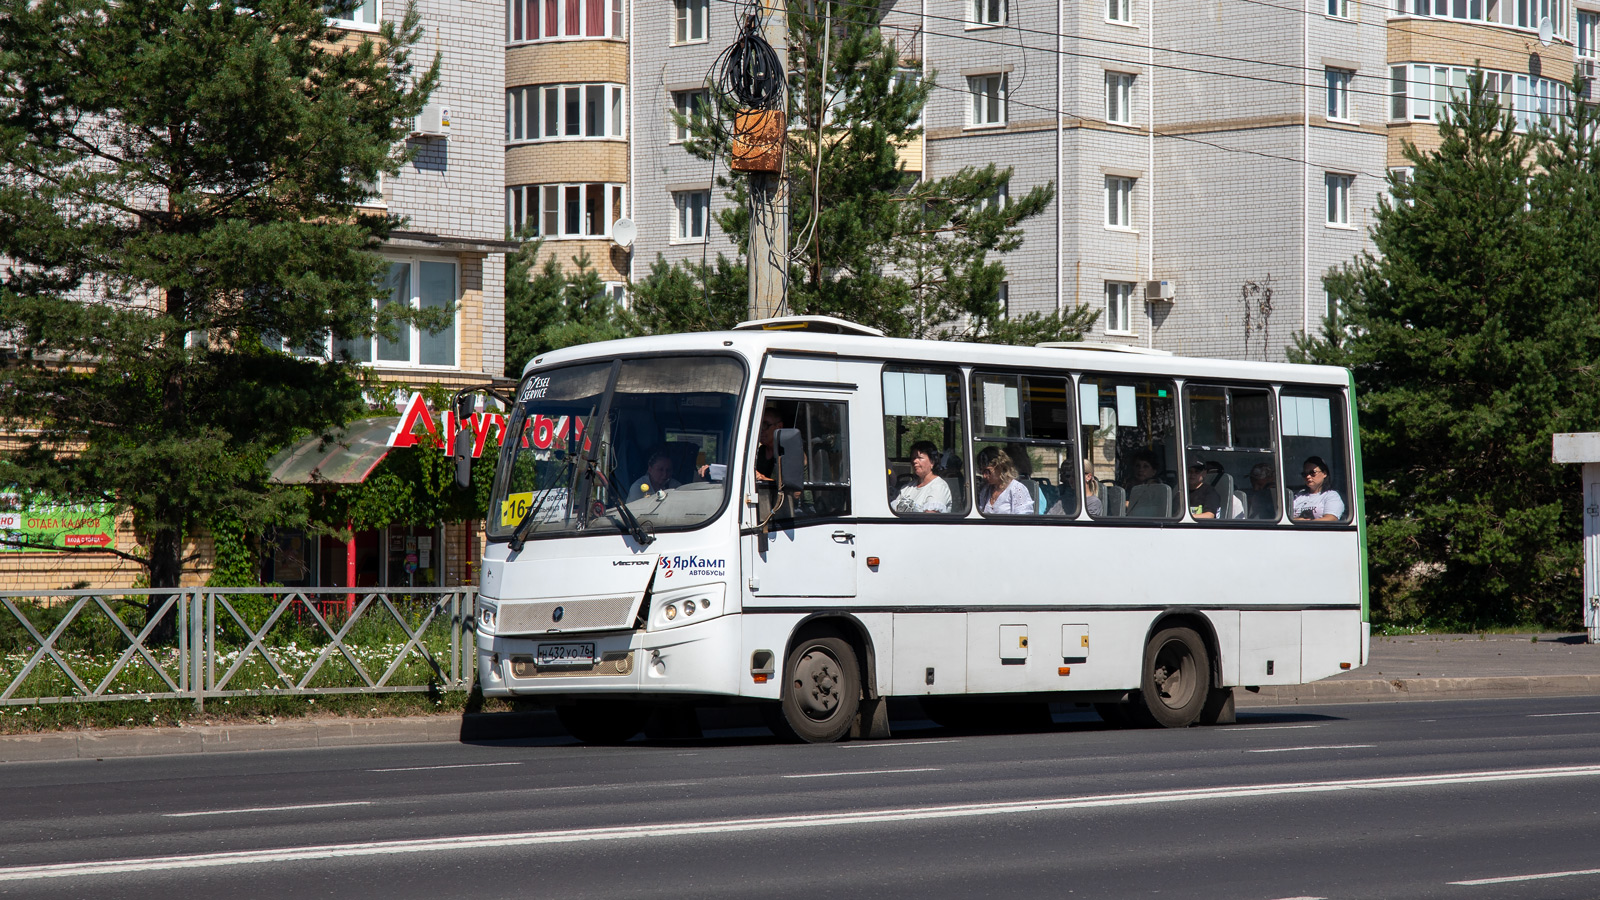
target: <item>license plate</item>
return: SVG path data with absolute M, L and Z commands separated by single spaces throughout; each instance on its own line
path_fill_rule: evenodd
M 564 644 L 538 644 L 535 664 L 539 666 L 592 666 L 595 654 L 595 645 L 591 643 L 568 643 Z

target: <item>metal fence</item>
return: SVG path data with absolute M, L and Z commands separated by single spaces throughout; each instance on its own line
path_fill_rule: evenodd
M 188 699 L 202 708 L 206 699 L 242 696 L 307 695 L 471 689 L 475 671 L 473 588 L 309 589 L 163 589 L 0 593 L 0 706 L 112 700 Z

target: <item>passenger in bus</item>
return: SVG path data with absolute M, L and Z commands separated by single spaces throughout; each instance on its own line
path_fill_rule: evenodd
M 996 447 L 989 447 L 979 454 L 978 465 L 984 481 L 979 493 L 980 511 L 986 515 L 1031 514 L 1037 511 L 1032 495 L 1017 478 L 1017 470 L 1009 455 Z
M 1133 455 L 1131 488 L 1147 484 L 1161 484 L 1159 468 L 1155 455 L 1149 451 L 1139 451 Z
M 1203 462 L 1195 462 L 1188 467 L 1188 502 L 1191 515 L 1196 519 L 1215 519 L 1219 516 L 1222 506 L 1222 502 L 1215 489 L 1206 482 L 1207 468 Z
M 645 474 L 635 481 L 629 490 L 627 497 L 629 503 L 640 499 L 648 494 L 680 487 L 681 483 L 672 477 L 674 468 L 671 456 L 666 447 L 658 445 L 649 455 Z
M 1319 455 L 1306 458 L 1302 466 L 1302 476 L 1307 487 L 1295 493 L 1293 500 L 1292 517 L 1297 524 L 1308 522 L 1336 522 L 1343 518 L 1346 510 L 1344 503 L 1338 492 L 1328 488 L 1329 470 L 1326 462 Z
M 1246 493 L 1249 519 L 1277 519 L 1277 492 L 1272 464 L 1263 462 L 1252 466 L 1249 473 L 1250 486 Z
M 1094 476 L 1090 460 L 1084 459 L 1083 465 L 1084 499 L 1085 508 L 1092 517 L 1101 517 L 1104 513 L 1103 506 L 1099 496 L 1100 486 L 1098 479 Z M 1066 515 L 1065 501 L 1069 496 L 1067 487 L 1075 476 L 1068 461 L 1058 469 L 1058 483 L 1061 487 L 1061 497 L 1047 511 L 1047 515 Z
M 913 483 L 902 488 L 892 505 L 895 512 L 903 514 L 920 513 L 949 513 L 953 506 L 953 498 L 948 484 L 937 473 L 935 462 L 941 451 L 930 441 L 916 441 L 910 449 Z

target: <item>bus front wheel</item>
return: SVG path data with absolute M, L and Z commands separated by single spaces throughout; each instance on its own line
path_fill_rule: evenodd
M 786 661 L 781 705 L 782 717 L 797 738 L 810 743 L 824 743 L 836 741 L 847 735 L 858 713 L 861 690 L 859 669 L 855 652 L 847 642 L 837 637 L 811 637 L 798 642 Z
M 1209 656 L 1203 640 L 1191 629 L 1179 627 L 1161 630 L 1151 638 L 1144 652 L 1140 692 L 1131 698 L 1139 717 L 1161 727 L 1188 727 L 1198 721 L 1209 694 L 1210 674 Z

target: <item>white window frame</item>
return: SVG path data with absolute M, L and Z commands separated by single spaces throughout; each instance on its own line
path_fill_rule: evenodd
M 1133 231 L 1132 213 L 1133 209 L 1132 194 L 1137 179 L 1129 176 L 1106 175 L 1104 179 L 1104 226 L 1108 229 L 1126 231 Z
M 363 0 L 347 14 L 336 16 L 329 15 L 329 22 L 337 27 L 354 30 L 377 32 L 382 15 L 381 0 Z
M 710 0 L 674 0 L 674 21 L 670 44 L 677 45 L 704 43 L 709 40 L 709 12 Z
M 672 192 L 674 218 L 672 243 L 706 243 L 709 238 L 711 214 L 711 189 L 705 188 Z
M 1580 9 L 1576 14 L 1576 25 L 1575 44 L 1577 57 L 1592 59 L 1600 55 L 1597 51 L 1596 43 L 1600 36 L 1600 13 Z
M 390 284 L 394 265 L 408 266 L 408 297 L 403 301 L 412 309 L 419 309 L 422 302 L 421 279 L 424 264 L 452 266 L 453 282 L 449 292 L 449 302 L 454 305 L 454 322 L 449 326 L 451 363 L 421 362 L 424 336 L 421 329 L 408 323 L 399 325 L 401 341 L 407 348 L 407 359 L 379 359 L 381 336 L 373 335 L 350 342 L 331 342 L 330 352 L 342 351 L 351 344 L 365 344 L 365 358 L 356 357 L 356 362 L 367 367 L 417 369 L 439 371 L 460 370 L 463 344 L 461 313 L 462 285 L 462 261 L 459 257 L 439 255 L 420 255 L 404 257 L 383 257 L 390 268 L 386 269 L 383 282 L 385 286 Z M 374 305 L 379 308 L 391 301 L 381 298 Z M 425 336 L 437 340 L 439 334 Z
M 1355 176 L 1351 174 L 1332 172 L 1325 172 L 1326 214 L 1325 223 L 1328 228 L 1345 229 L 1352 229 L 1351 218 L 1351 196 Z
M 506 89 L 505 140 L 509 145 L 553 141 L 617 141 L 627 139 L 626 89 L 622 84 L 606 82 L 564 84 L 540 84 Z M 597 90 L 599 97 L 599 133 L 591 133 L 588 105 Z M 572 127 L 572 91 L 576 92 L 577 134 L 569 133 Z M 552 108 L 555 114 L 552 124 Z
M 1133 24 L 1131 12 L 1131 0 L 1106 0 L 1106 10 L 1105 21 L 1112 24 L 1129 25 Z
M 1011 317 L 1011 312 L 1009 292 L 1009 283 L 1006 281 L 1002 281 L 997 290 L 997 298 L 999 305 L 999 319 L 1008 321 Z
M 510 45 L 569 40 L 625 39 L 624 0 L 570 0 L 578 4 L 578 33 L 569 33 L 566 29 L 568 0 L 557 0 L 555 22 L 550 22 L 548 0 L 506 0 L 507 19 L 505 41 Z M 584 31 L 594 7 L 600 7 L 603 24 L 601 34 L 590 34 Z
M 1004 127 L 1008 120 L 1008 85 L 1009 75 L 1005 73 L 991 73 L 969 76 L 967 80 L 971 100 L 967 127 L 971 129 Z
M 1410 63 L 1396 64 L 1390 68 L 1390 121 L 1438 122 L 1453 98 L 1465 95 L 1473 69 L 1465 67 Z M 1502 108 L 1513 113 L 1517 131 L 1527 131 L 1539 117 L 1561 115 L 1571 101 L 1570 91 L 1566 83 L 1551 79 L 1484 69 L 1486 88 L 1498 95 Z M 1405 119 L 1394 118 L 1397 112 L 1405 113 Z
M 1351 7 L 1353 0 L 1325 0 L 1325 14 L 1327 17 L 1340 19 L 1351 19 Z
M 523 227 L 532 222 L 533 228 L 527 233 L 530 238 L 541 237 L 547 240 L 594 240 L 611 238 L 615 221 L 628 215 L 626 185 L 619 183 L 584 182 L 580 183 L 548 183 L 511 186 L 506 189 L 506 226 L 509 234 L 518 235 Z M 597 230 L 596 222 L 587 215 L 590 197 L 598 191 L 600 218 Z M 575 214 L 579 226 L 576 232 L 568 230 Z
M 1577 25 L 1569 0 L 1394 0 L 1388 14 L 1392 18 L 1435 18 L 1484 23 L 1536 34 L 1542 16 L 1550 16 L 1555 36 L 1567 39 L 1569 30 Z
M 1135 286 L 1133 282 L 1107 281 L 1103 283 L 1106 315 L 1106 334 L 1131 335 L 1135 333 L 1132 327 L 1132 293 Z
M 1108 124 L 1125 125 L 1132 125 L 1132 88 L 1136 76 L 1131 73 L 1107 70 L 1105 74 L 1105 120 Z
M 628 289 L 627 282 L 615 281 L 607 281 L 602 283 L 603 289 L 620 309 L 628 309 L 631 305 L 631 293 Z
M 895 86 L 908 83 L 913 86 L 919 85 L 922 79 L 923 74 L 920 68 L 902 66 L 897 68 L 891 85 Z M 919 110 L 915 119 L 909 124 L 909 128 L 918 129 L 923 126 L 922 110 Z M 826 111 L 831 119 L 832 111 L 831 105 Z
M 1356 73 L 1352 70 L 1335 67 L 1326 67 L 1324 72 L 1326 89 L 1326 103 L 1325 116 L 1328 121 L 1337 122 L 1357 122 L 1351 105 L 1351 86 Z
M 1009 0 L 968 0 L 967 9 L 967 29 L 1001 27 L 1008 23 L 1009 11 Z
M 705 89 L 693 89 L 695 90 L 672 91 L 673 108 L 679 115 L 689 118 L 693 118 L 693 112 L 698 109 L 708 109 L 710 101 L 709 92 Z M 686 142 L 690 137 L 688 126 L 680 125 L 674 118 L 671 122 L 674 137 L 668 142 L 676 144 Z

